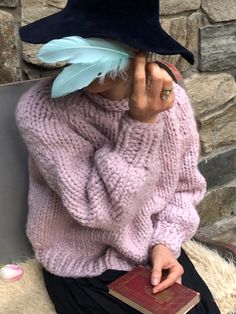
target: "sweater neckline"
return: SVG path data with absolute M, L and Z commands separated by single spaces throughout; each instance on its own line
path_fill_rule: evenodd
M 120 100 L 113 100 L 105 97 L 101 94 L 97 93 L 92 93 L 87 91 L 83 91 L 83 94 L 88 98 L 96 105 L 100 106 L 106 110 L 104 111 L 125 111 L 129 109 L 129 100 L 128 98 L 124 98 Z

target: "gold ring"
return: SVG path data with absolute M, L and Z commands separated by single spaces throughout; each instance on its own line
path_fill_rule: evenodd
M 161 93 L 161 98 L 162 100 L 166 100 L 170 95 L 172 92 L 173 88 L 169 88 L 171 89 L 163 89 Z

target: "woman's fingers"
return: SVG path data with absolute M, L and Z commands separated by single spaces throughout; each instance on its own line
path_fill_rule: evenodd
M 155 63 L 149 63 L 147 67 L 150 74 L 150 79 L 148 91 L 148 95 L 153 101 L 154 102 L 160 101 L 159 99 L 161 91 L 162 91 L 164 80 L 164 74 L 161 68 Z
M 182 284 L 182 277 L 181 275 L 177 281 L 176 280 L 177 283 Z
M 170 76 L 166 71 L 162 69 L 163 73 L 163 77 L 164 77 L 163 81 L 163 85 L 162 90 L 160 95 L 162 100 L 164 101 L 168 99 L 170 96 L 172 92 L 173 94 L 173 80 Z
M 148 93 L 150 98 L 151 97 L 154 101 L 156 100 L 160 101 L 160 100 L 163 90 L 172 90 L 173 88 L 173 81 L 171 77 L 164 69 L 160 68 L 158 64 L 154 63 L 150 64 L 149 63 L 149 68 L 151 76 L 151 79 L 149 88 Z
M 172 79 L 166 71 L 162 69 L 155 63 L 151 63 L 147 64 L 147 59 L 146 54 L 143 52 L 138 54 L 134 60 L 134 68 L 132 85 L 131 90 L 129 97 L 129 113 L 133 118 L 142 122 L 152 123 L 156 123 L 156 116 L 160 113 L 169 109 L 173 105 L 174 101 L 174 92 L 167 92 L 173 87 L 173 83 Z M 162 95 L 164 89 L 168 89 L 164 93 L 166 95 Z M 164 98 L 161 96 L 165 96 Z
M 137 55 L 134 61 L 134 74 L 133 79 L 132 94 L 135 95 L 136 98 L 143 98 L 143 97 L 146 93 L 146 70 L 145 72 L 146 64 L 146 55 L 143 53 L 141 53 Z
M 175 282 L 179 280 L 180 276 L 182 275 L 184 271 L 182 266 L 178 263 L 177 264 L 173 266 L 169 269 L 169 273 L 168 275 L 160 284 L 153 288 L 153 293 L 156 293 L 161 291 L 169 287 L 175 283 Z
M 165 245 L 160 243 L 161 244 L 157 244 L 152 248 L 151 257 L 152 265 L 153 265 L 151 277 L 151 282 L 154 287 L 153 288 L 153 293 L 155 293 L 163 290 L 175 283 L 182 275 L 184 271 L 182 266 L 173 255 L 172 251 L 166 246 Z M 162 271 L 164 270 L 168 270 L 168 276 L 161 281 Z

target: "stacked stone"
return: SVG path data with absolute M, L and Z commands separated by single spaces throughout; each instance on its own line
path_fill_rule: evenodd
M 211 232 L 211 235 L 214 236 L 236 226 L 236 86 L 235 82 L 236 66 L 236 4 L 234 0 L 202 0 L 201 9 L 204 22 L 199 31 L 199 44 L 198 49 L 199 57 L 199 61 L 196 73 L 192 73 L 186 80 L 186 84 L 190 95 L 191 95 L 200 131 L 202 154 L 200 165 L 200 170 L 207 179 L 208 187 L 208 193 L 199 207 L 199 211 L 201 215 L 202 234 Z M 207 227 L 213 225 L 213 229 Z
M 8 82 L 17 81 L 22 79 L 21 61 L 20 54 L 20 50 L 18 36 L 18 28 L 17 24 L 19 21 L 19 17 L 20 13 L 18 4 L 18 0 L 0 0 L 0 84 Z
M 208 182 L 208 193 L 199 207 L 202 222 L 202 226 L 209 225 L 222 218 L 233 218 L 233 212 L 236 208 L 236 85 L 235 81 L 236 67 L 236 7 L 235 0 L 161 0 L 161 21 L 163 28 L 187 48 L 194 52 L 196 60 L 195 64 L 192 68 L 181 56 L 174 56 L 164 57 L 168 61 L 174 63 L 183 72 L 190 97 L 191 97 L 199 127 L 202 148 L 200 164 L 200 168 Z M 44 64 L 37 59 L 36 55 L 41 45 L 20 44 L 17 31 L 19 24 L 24 25 L 59 11 L 66 5 L 67 0 L 0 0 L 0 83 L 5 83 L 23 79 L 30 79 L 53 75 L 60 70 L 59 65 L 51 66 Z

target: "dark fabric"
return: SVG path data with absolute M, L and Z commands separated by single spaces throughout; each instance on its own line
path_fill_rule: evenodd
M 107 285 L 114 280 L 126 273 L 126 271 L 108 270 L 99 276 L 92 278 L 81 278 L 77 279 L 60 277 L 52 274 L 43 267 L 43 274 L 46 287 L 49 295 L 55 307 L 58 314 L 136 314 L 140 313 L 129 306 L 108 294 L 108 290 Z M 184 285 L 201 293 L 201 302 L 190 311 L 189 314 L 220 314 L 220 312 L 214 301 L 211 293 L 206 285 L 195 269 L 192 263 L 184 251 L 183 249 L 178 260 L 183 266 L 185 271 L 182 277 L 182 281 Z
M 46 43 L 54 39 L 58 39 L 69 36 L 94 37 L 111 38 L 138 49 L 155 52 L 162 55 L 166 55 L 181 54 L 186 60 L 192 64 L 194 63 L 194 58 L 193 54 L 170 36 L 161 26 L 159 22 L 159 0 L 147 0 L 143 1 L 131 0 L 121 0 L 117 1 L 109 0 L 89 1 L 68 0 L 66 7 L 61 11 L 49 16 L 24 26 L 19 29 L 19 35 L 23 41 L 35 44 Z

